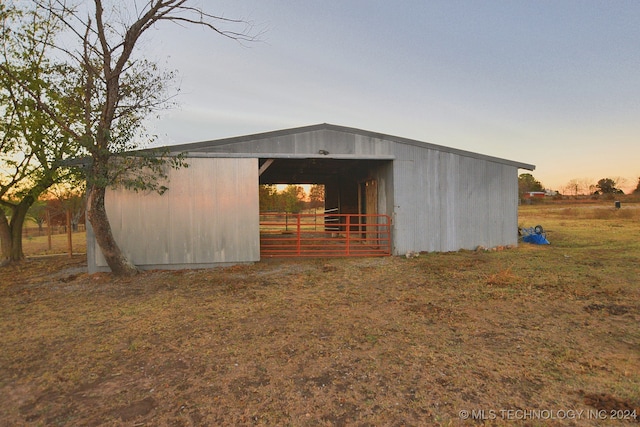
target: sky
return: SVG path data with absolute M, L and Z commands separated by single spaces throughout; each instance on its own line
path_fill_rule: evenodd
M 387 0 L 239 0 L 233 1 L 197 0 L 192 3 L 213 14 L 251 22 L 256 41 L 239 43 L 202 28 L 163 23 L 150 31 L 141 47 L 144 55 L 177 72 L 178 106 L 149 121 L 150 130 L 159 136 L 157 146 L 210 140 L 322 123 L 329 123 L 409 138 L 536 165 L 533 175 L 548 189 L 562 190 L 572 180 L 597 182 L 600 178 L 616 178 L 627 192 L 635 188 L 640 176 L 640 0 L 541 0 L 529 1 Z M 241 25 L 229 29 L 244 30 Z

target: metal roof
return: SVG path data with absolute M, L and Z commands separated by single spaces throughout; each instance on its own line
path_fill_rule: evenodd
M 232 152 L 226 153 L 219 149 L 227 145 L 248 142 L 319 131 L 333 131 L 390 141 L 396 143 L 410 145 L 422 148 L 490 161 L 513 166 L 519 168 L 534 171 L 535 165 L 509 160 L 431 143 L 344 126 L 323 123 L 312 125 L 266 132 L 220 139 L 162 147 L 159 149 L 164 149 L 174 153 L 187 153 L 187 157 L 232 157 L 291 158 L 302 157 L 307 158 L 314 157 L 307 154 L 303 155 L 295 155 L 291 153 L 253 153 L 249 152 L 243 153 Z M 356 156 L 337 156 L 334 158 L 360 158 Z M 379 158 L 393 159 L 392 156 L 384 156 Z M 323 155 L 319 154 L 317 158 L 327 158 Z

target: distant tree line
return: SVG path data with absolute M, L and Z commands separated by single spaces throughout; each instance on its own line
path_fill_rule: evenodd
M 324 186 L 315 184 L 310 187 L 308 196 L 302 186 L 291 184 L 287 185 L 285 189 L 278 191 L 276 185 L 270 184 L 260 185 L 259 192 L 260 212 L 281 212 L 298 213 L 305 209 L 312 209 L 319 208 L 324 206 Z
M 606 196 L 621 195 L 625 192 L 620 188 L 625 182 L 625 178 L 611 178 L 607 177 L 601 179 L 594 183 L 594 180 L 588 178 L 578 179 L 572 179 L 558 192 L 558 196 L 589 196 L 596 197 L 602 195 Z M 541 182 L 534 178 L 533 174 L 527 173 L 519 174 L 518 181 L 519 198 L 523 199 L 526 193 L 535 192 L 557 193 L 546 189 Z M 640 179 L 639 177 L 637 186 L 632 192 L 632 194 L 640 194 Z

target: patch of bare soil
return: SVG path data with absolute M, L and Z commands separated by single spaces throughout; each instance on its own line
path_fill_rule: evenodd
M 629 253 L 597 258 L 602 266 L 593 270 L 587 255 L 564 248 L 524 247 L 497 252 L 464 252 L 388 258 L 277 260 L 213 270 L 149 271 L 132 278 L 117 278 L 107 274 L 86 275 L 82 256 L 41 258 L 0 269 L 0 417 L 3 425 L 174 426 L 227 425 L 361 426 L 442 425 L 633 425 L 640 414 L 640 288 L 631 267 L 616 257 L 630 257 Z

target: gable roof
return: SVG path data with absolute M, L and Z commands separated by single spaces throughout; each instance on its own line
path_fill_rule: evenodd
M 294 135 L 320 131 L 332 131 L 356 135 L 424 148 L 458 155 L 501 163 L 528 170 L 535 170 L 535 165 L 523 163 L 444 146 L 402 137 L 359 129 L 325 123 L 266 132 L 207 141 L 160 147 L 173 153 L 187 153 L 187 156 L 207 153 L 213 157 L 225 157 L 223 147 L 229 145 L 252 141 L 258 141 Z M 271 156 L 261 153 L 255 153 L 257 157 L 283 157 L 283 154 Z M 317 157 L 326 158 L 323 154 Z

